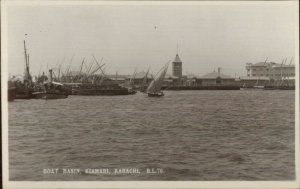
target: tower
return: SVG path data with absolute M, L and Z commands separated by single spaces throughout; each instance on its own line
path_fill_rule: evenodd
M 175 58 L 173 62 L 172 63 L 172 75 L 176 77 L 181 78 L 182 76 L 182 62 L 180 58 L 179 57 L 178 53 L 177 53 Z

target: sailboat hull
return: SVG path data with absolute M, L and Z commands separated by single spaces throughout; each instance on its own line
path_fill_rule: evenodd
M 148 93 L 148 97 L 160 97 L 164 96 L 164 93 Z

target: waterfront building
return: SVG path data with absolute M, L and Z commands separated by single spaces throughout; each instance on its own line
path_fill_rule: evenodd
M 246 63 L 247 76 L 250 77 L 258 77 L 258 78 L 262 77 L 266 77 L 270 79 L 271 80 L 287 80 L 294 79 L 295 77 L 295 65 L 288 65 L 280 64 L 272 62 L 260 62 L 258 63 L 253 64 L 251 63 Z
M 232 77 L 221 73 L 221 69 L 219 67 L 217 72 L 215 71 L 212 72 L 202 76 L 198 78 L 195 78 L 194 85 L 199 86 L 231 86 L 236 85 L 235 78 Z
M 182 62 L 178 54 L 179 53 L 177 53 L 175 58 L 173 62 L 172 63 L 172 75 L 176 77 L 181 78 L 182 76 Z

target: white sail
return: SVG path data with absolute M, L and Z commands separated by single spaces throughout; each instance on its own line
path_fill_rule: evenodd
M 146 73 L 140 86 L 141 91 L 144 91 L 144 87 L 146 86 L 148 78 L 149 68 L 148 71 Z
M 165 66 L 163 70 L 161 72 L 157 78 L 153 79 L 151 83 L 150 84 L 147 89 L 147 93 L 159 93 L 161 89 L 163 82 L 165 76 L 167 71 L 167 66 Z

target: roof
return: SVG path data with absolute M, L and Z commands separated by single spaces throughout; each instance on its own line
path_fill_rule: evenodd
M 200 77 L 200 79 L 217 79 L 215 78 L 219 77 L 223 79 L 235 79 L 230 76 L 220 73 L 219 73 L 215 71 L 213 72 L 212 72 Z
M 182 62 L 181 59 L 180 59 L 178 54 L 176 54 L 176 56 L 173 62 Z
M 261 67 L 268 66 L 280 66 L 282 65 L 274 62 L 259 62 L 251 65 L 252 66 L 263 66 Z
M 293 68 L 294 67 L 295 69 L 295 65 L 294 64 L 290 65 L 286 65 L 282 64 L 284 65 L 278 64 L 277 64 L 274 66 L 272 67 L 279 68 L 286 68 L 290 67 Z

